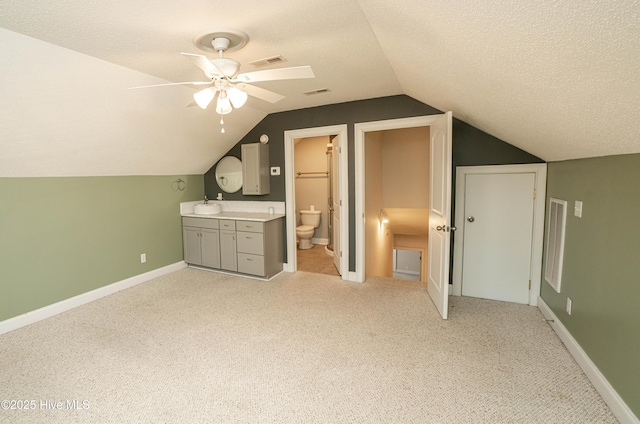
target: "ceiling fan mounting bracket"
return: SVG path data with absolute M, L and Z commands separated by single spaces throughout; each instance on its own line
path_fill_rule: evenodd
M 208 30 L 197 33 L 193 38 L 193 43 L 198 49 L 209 52 L 230 51 L 235 51 L 240 49 L 248 43 L 249 37 L 246 33 L 232 28 L 217 28 L 219 29 Z

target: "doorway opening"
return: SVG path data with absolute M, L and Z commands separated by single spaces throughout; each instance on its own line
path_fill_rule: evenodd
M 302 266 L 307 270 L 307 265 L 314 262 L 313 255 L 317 253 L 316 261 L 321 260 L 322 264 L 313 263 L 314 269 L 329 271 L 333 267 L 336 274 L 348 280 L 348 252 L 349 239 L 348 234 L 348 202 L 342 199 L 348 199 L 347 170 L 347 125 L 331 126 L 288 131 L 284 132 L 285 146 L 286 225 L 287 257 L 284 270 L 288 272 L 295 272 L 299 267 L 299 255 L 307 264 Z M 327 258 L 333 264 L 328 267 L 323 266 Z M 303 215 L 309 225 L 301 223 Z M 304 237 L 304 241 L 299 248 L 300 240 Z M 304 224 L 307 228 L 297 228 Z M 319 216 L 319 222 L 315 222 Z
M 335 173 L 333 169 L 333 143 L 337 135 L 329 135 L 294 139 L 295 206 L 296 214 L 297 260 L 297 270 L 339 276 L 339 272 L 334 263 L 334 247 L 333 238 L 334 214 L 333 195 L 335 180 Z
M 430 128 L 425 126 L 366 132 L 364 136 L 364 190 L 365 206 L 364 210 L 365 222 L 364 234 L 365 258 L 365 277 L 378 277 L 395 278 L 394 262 L 397 258 L 396 249 L 407 246 L 420 251 L 428 249 L 429 215 L 430 147 Z M 426 271 L 423 275 L 424 279 L 420 280 L 420 268 L 417 269 L 418 280 L 426 283 Z
M 429 158 L 422 163 L 429 166 L 428 211 L 428 218 L 421 221 L 427 228 L 427 291 L 436 308 L 443 319 L 447 319 L 448 311 L 451 230 L 451 181 L 452 159 L 452 113 L 449 111 L 442 114 L 355 124 L 355 204 L 356 208 L 355 255 L 355 281 L 364 282 L 367 263 L 366 250 L 370 247 L 365 239 L 367 226 L 374 227 L 377 220 L 378 230 L 386 236 L 385 221 L 390 222 L 389 213 L 385 207 L 378 212 L 367 209 L 366 200 L 368 190 L 365 177 L 365 135 L 370 132 L 390 130 L 402 128 L 429 127 Z M 412 178 L 406 178 L 400 189 L 412 184 Z

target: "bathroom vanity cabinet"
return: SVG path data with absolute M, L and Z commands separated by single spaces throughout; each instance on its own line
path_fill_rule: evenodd
M 284 259 L 284 221 L 282 217 L 265 220 L 254 220 L 203 218 L 183 217 L 184 251 L 184 261 L 190 264 L 255 276 L 265 278 L 270 278 L 282 271 Z M 215 237 L 218 244 L 217 263 L 214 259 L 203 261 L 203 252 L 210 252 Z M 202 236 L 196 234 L 212 231 L 215 224 L 216 236 Z M 205 239 L 208 241 L 206 249 L 201 246 Z
M 268 145 L 259 143 L 250 143 L 241 145 L 243 186 L 242 191 L 242 195 L 264 195 L 270 193 L 270 179 L 269 156 L 269 149 Z
M 183 217 L 183 230 L 184 260 L 188 263 L 207 267 L 216 268 L 220 268 L 220 238 L 218 220 L 206 220 L 195 218 Z

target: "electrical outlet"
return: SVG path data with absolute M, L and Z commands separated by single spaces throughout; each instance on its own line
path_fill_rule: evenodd
M 271 167 L 270 169 L 270 173 L 272 176 L 276 176 L 280 175 L 280 167 Z
M 568 315 L 571 315 L 572 313 L 572 299 L 568 297 L 567 298 L 566 307 L 566 311 Z
M 140 255 L 140 262 L 142 263 L 146 263 L 146 253 L 144 253 Z

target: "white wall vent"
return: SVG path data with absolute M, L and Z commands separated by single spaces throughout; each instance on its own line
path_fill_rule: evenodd
M 280 55 L 275 55 L 277 56 L 273 56 L 256 60 L 252 61 L 253 62 L 248 62 L 249 64 L 254 66 L 259 67 L 275 64 L 279 63 L 286 62 L 286 59 Z
M 556 292 L 560 293 L 565 235 L 566 216 L 567 202 L 559 199 L 550 198 L 549 212 L 549 220 L 547 236 L 547 246 L 545 260 L 545 280 L 553 287 Z
M 316 89 L 303 92 L 303 94 L 308 96 L 311 95 L 326 93 L 330 92 L 331 91 L 327 88 L 318 88 L 320 89 Z

